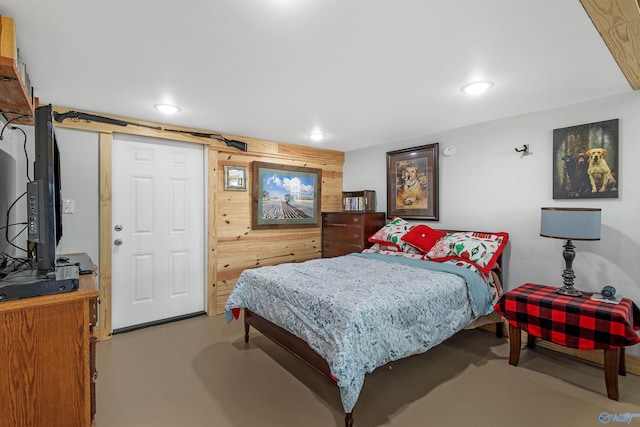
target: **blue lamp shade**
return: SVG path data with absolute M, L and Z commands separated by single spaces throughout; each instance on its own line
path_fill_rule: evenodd
M 597 208 L 559 208 L 543 207 L 541 210 L 540 235 L 544 237 L 554 238 L 568 240 L 600 240 L 601 228 L 601 209 Z

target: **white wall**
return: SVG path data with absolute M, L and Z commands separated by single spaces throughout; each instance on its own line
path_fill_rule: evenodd
M 573 264 L 576 288 L 588 291 L 599 291 L 604 284 L 613 284 L 620 294 L 640 304 L 640 227 L 638 219 L 640 206 L 640 92 L 633 92 L 579 104 L 476 125 L 346 153 L 344 171 L 344 191 L 368 189 L 377 191 L 378 211 L 386 211 L 386 152 L 438 142 L 441 153 L 445 146 L 452 145 L 458 150 L 454 157 L 440 157 L 440 221 L 425 223 L 435 228 L 468 229 L 491 231 L 507 231 L 510 235 L 510 243 L 506 251 L 505 288 L 512 289 L 528 282 L 562 286 L 563 257 L 562 250 L 563 241 L 539 236 L 540 208 L 544 206 L 559 207 L 602 207 L 602 223 L 601 240 L 592 242 L 574 241 L 577 255 Z M 607 120 L 620 119 L 619 199 L 554 200 L 552 196 L 552 145 L 553 129 Z M 533 155 L 521 157 L 514 149 L 528 143 Z
M 4 130 L 0 144 L 0 206 L 1 226 L 6 225 L 7 212 L 10 207 L 8 223 L 13 224 L 23 223 L 21 225 L 11 226 L 9 230 L 9 240 L 15 245 L 25 250 L 19 250 L 6 242 L 4 230 L 2 230 L 0 241 L 0 251 L 16 257 L 26 257 L 26 242 L 27 237 L 26 224 L 26 194 L 27 172 L 33 180 L 33 163 L 34 159 L 33 148 L 33 127 L 18 126 L 18 130 L 12 122 L 7 125 L 5 121 L 0 121 Z M 29 156 L 25 156 L 25 147 Z
M 4 128 L 0 142 L 0 227 L 7 227 L 7 213 L 10 207 L 21 193 L 17 193 L 16 179 L 18 163 L 17 159 L 18 135 L 19 131 L 12 131 L 10 123 L 5 129 L 6 121 L 0 118 L 0 129 Z M 24 253 L 21 254 L 8 243 L 6 238 L 5 229 L 0 229 L 0 253 L 6 253 L 12 256 L 23 256 Z M 11 224 L 17 222 L 16 212 L 19 207 L 14 206 L 9 213 L 8 223 Z M 24 226 L 11 226 L 8 231 L 10 241 Z
M 63 214 L 63 236 L 56 250 L 57 254 L 87 252 L 96 264 L 99 256 L 99 216 L 98 133 L 56 128 L 56 138 L 60 152 L 61 172 L 61 190 L 63 199 L 73 199 L 75 203 L 75 214 Z M 3 192 L 11 193 L 10 186 L 2 182 L 0 194 L 3 200 L 8 197 L 10 203 L 26 190 L 27 177 L 26 172 L 26 160 L 23 147 L 24 138 L 21 131 L 6 129 L 4 137 L 5 141 L 8 137 L 11 145 L 11 157 L 15 159 L 14 172 L 13 194 L 4 197 Z M 33 179 L 34 143 L 34 128 L 30 126 L 19 126 L 26 133 L 30 178 Z M 23 197 L 12 210 L 15 222 L 26 222 L 26 207 Z M 26 231 L 14 241 L 17 246 L 26 248 Z M 25 256 L 25 252 L 16 252 L 17 256 Z M 3 217 L 7 212 L 3 209 L 0 213 Z M 2 144 L 2 150 L 10 146 Z
M 63 236 L 57 248 L 57 253 L 70 253 L 85 252 L 89 255 L 93 262 L 97 264 L 99 259 L 99 174 L 98 170 L 99 160 L 99 134 L 95 132 L 90 132 L 61 128 L 56 128 L 56 139 L 60 150 L 61 168 L 61 190 L 63 200 L 73 200 L 75 204 L 75 214 L 63 214 Z

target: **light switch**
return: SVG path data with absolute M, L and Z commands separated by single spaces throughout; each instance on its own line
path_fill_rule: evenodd
M 75 200 L 73 199 L 64 199 L 62 208 L 63 214 L 74 214 L 75 212 Z

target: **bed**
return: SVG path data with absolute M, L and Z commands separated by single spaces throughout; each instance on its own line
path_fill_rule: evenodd
M 432 229 L 424 225 L 413 225 L 400 218 L 396 218 L 368 239 L 375 245 L 361 253 L 245 270 L 238 280 L 225 306 L 225 314 L 229 322 L 244 312 L 244 338 L 247 343 L 251 326 L 295 354 L 337 384 L 345 414 L 345 426 L 353 426 L 353 412 L 366 375 L 397 360 L 427 351 L 463 329 L 501 320 L 493 311 L 493 306 L 500 294 L 501 255 L 509 236 L 505 233 L 449 232 Z

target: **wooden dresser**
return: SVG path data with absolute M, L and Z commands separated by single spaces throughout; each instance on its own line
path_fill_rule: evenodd
M 94 424 L 95 404 L 95 382 L 97 375 L 95 364 L 95 341 L 94 328 L 97 322 L 98 293 L 93 275 L 81 275 L 78 291 L 0 302 L 0 399 L 2 403 L 0 413 L 0 427 L 20 427 L 24 426 L 43 427 L 88 427 Z
M 372 244 L 368 242 L 368 237 L 373 234 L 385 225 L 386 220 L 386 216 L 384 212 L 322 212 L 322 258 L 340 256 L 355 252 L 359 252 L 366 248 L 370 247 Z

